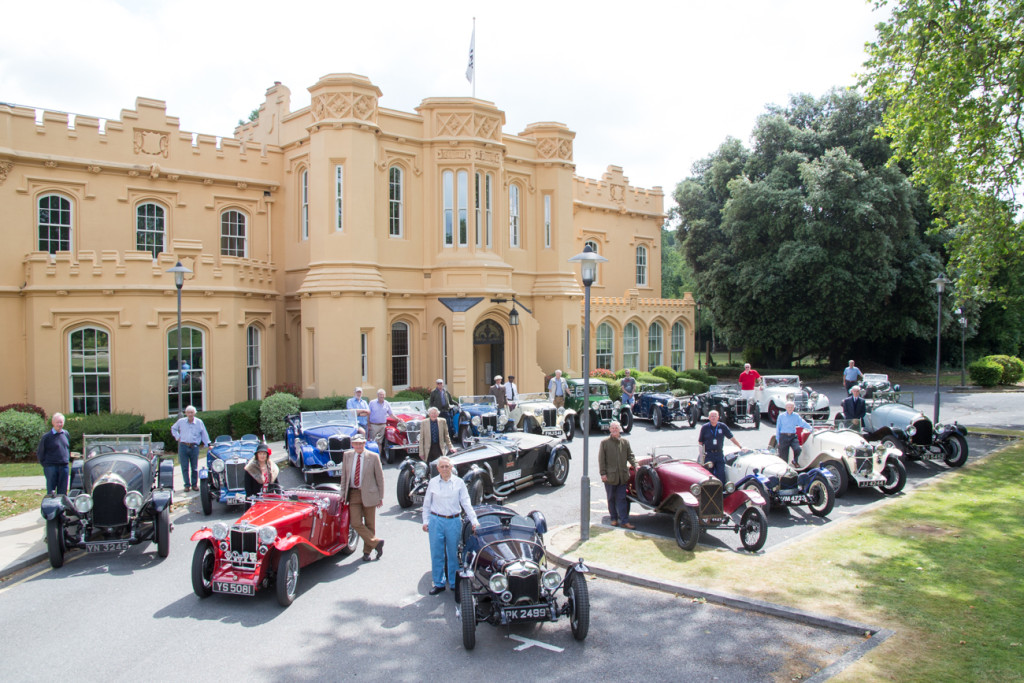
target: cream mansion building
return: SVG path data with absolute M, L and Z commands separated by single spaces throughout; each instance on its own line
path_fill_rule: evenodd
M 294 383 L 308 396 L 344 395 L 360 384 L 371 398 L 379 387 L 390 393 L 444 377 L 455 395 L 483 393 L 495 374 L 515 374 L 520 391 L 541 391 L 545 374 L 558 368 L 579 377 L 582 365 L 583 292 L 578 265 L 567 261 L 588 243 L 606 259 L 591 292 L 591 367 L 693 367 L 693 299 L 660 299 L 663 191 L 631 187 L 621 168 L 610 166 L 599 180 L 577 177 L 573 160 L 574 133 L 561 123 L 534 123 L 518 134 L 504 132 L 504 113 L 491 102 L 472 98 L 428 98 L 412 114 L 380 107 L 381 91 L 362 75 L 330 74 L 311 87 L 311 106 L 291 111 L 289 88 L 277 83 L 269 89 L 255 119 L 224 138 L 182 131 L 163 101 L 141 98 L 115 121 L 0 103 L 0 201 L 4 249 L 0 255 L 0 404 L 28 401 L 53 412 L 135 411 L 153 419 L 176 413 L 179 383 L 186 402 L 208 411 L 262 395 L 271 384 Z M 182 354 L 178 356 L 177 293 L 170 269 L 178 260 L 188 268 L 182 295 Z

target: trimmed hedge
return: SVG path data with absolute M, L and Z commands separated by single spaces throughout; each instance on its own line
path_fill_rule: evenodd
M 980 360 L 994 362 L 1000 365 L 1002 371 L 999 384 L 1010 385 L 1018 383 L 1024 376 L 1024 363 L 1018 358 L 1014 356 L 1004 355 L 989 355 Z
M 680 372 L 680 377 L 695 380 L 705 385 L 709 386 L 718 382 L 716 377 L 702 370 L 694 369 L 688 369 Z
M 48 422 L 46 412 L 42 407 L 29 403 L 14 403 L 0 406 L 0 414 L 12 410 L 23 413 L 34 413 L 41 417 L 43 420 Z
M 393 395 L 390 400 L 395 401 L 416 401 L 421 400 L 425 401 L 429 400 L 429 391 L 426 397 L 413 389 L 400 391 Z
M 610 398 L 614 401 L 621 400 L 622 392 L 620 382 L 616 379 L 605 377 L 595 377 L 591 376 L 591 382 L 603 382 L 608 388 Z
M 0 414 L 0 451 L 17 460 L 27 459 L 36 453 L 40 440 L 47 429 L 47 424 L 43 418 L 34 412 L 25 412 L 14 410 L 7 410 Z
M 267 441 L 284 440 L 287 426 L 285 420 L 286 416 L 299 412 L 299 397 L 286 393 L 276 393 L 263 400 L 260 409 L 260 425 L 262 433 Z
M 698 394 L 707 392 L 709 389 L 709 384 L 697 380 L 684 377 L 680 377 L 676 383 L 676 391 L 681 391 L 687 394 Z
M 985 387 L 989 387 L 996 386 L 1000 382 L 1003 372 L 1003 366 L 996 362 L 984 358 L 969 364 L 968 370 L 972 383 Z
M 345 396 L 331 396 L 320 398 L 310 398 L 300 399 L 299 406 L 299 411 L 322 411 L 344 409 L 349 397 Z
M 160 443 L 164 443 L 164 452 L 175 452 L 176 448 L 176 443 L 171 433 L 171 428 L 178 418 L 175 417 L 151 421 L 144 423 L 141 427 L 141 433 L 150 433 L 153 444 Z
M 197 413 L 197 417 L 202 420 L 206 428 L 211 441 L 215 440 L 218 436 L 226 434 L 231 436 L 232 428 L 229 410 L 215 410 Z
M 67 415 L 64 429 L 69 432 L 70 447 L 72 451 L 81 451 L 83 434 L 95 435 L 138 434 L 144 433 L 142 427 L 145 421 L 144 416 L 132 413 L 101 413 L 85 415 Z
M 262 434 L 259 421 L 262 402 L 261 400 L 249 400 L 233 404 L 229 408 L 230 422 L 233 437 L 238 438 L 243 435 L 251 433 L 259 435 Z
M 407 399 L 401 399 L 404 400 L 421 400 L 428 401 L 431 392 L 433 388 L 419 387 L 410 387 L 410 388 L 398 393 L 411 393 L 416 394 L 417 398 Z
M 679 374 L 671 368 L 667 366 L 656 366 L 650 373 L 665 380 L 670 387 L 674 386 L 679 376 Z
M 771 375 L 798 375 L 804 381 L 822 379 L 834 374 L 838 382 L 840 371 L 831 371 L 826 368 L 806 366 L 794 366 L 789 368 L 756 368 L 762 376 Z M 717 379 L 725 379 L 729 382 L 736 382 L 742 369 L 732 366 L 714 366 L 705 368 L 708 374 L 716 378 L 712 383 L 720 383 Z

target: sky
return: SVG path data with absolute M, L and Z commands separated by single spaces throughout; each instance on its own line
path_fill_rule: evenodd
M 383 91 L 379 106 L 411 113 L 427 97 L 469 97 L 474 92 L 465 75 L 475 16 L 476 96 L 495 103 L 506 115 L 505 133 L 517 134 L 534 121 L 559 121 L 576 132 L 574 155 L 578 175 L 599 179 L 609 165 L 621 166 L 634 187 L 663 187 L 668 211 L 674 186 L 689 175 L 693 163 L 711 154 L 730 135 L 748 143 L 756 119 L 769 104 L 785 105 L 793 93 L 821 95 L 831 88 L 853 85 L 866 57 L 864 47 L 885 15 L 866 0 L 659 0 L 655 2 L 596 2 L 519 0 L 513 3 L 317 0 L 223 2 L 219 0 L 39 0 L 6 3 L 0 28 L 0 101 L 115 120 L 141 96 L 166 101 L 168 114 L 180 118 L 181 130 L 230 137 L 236 124 L 263 101 L 265 90 L 278 80 L 291 89 L 292 110 L 309 105 L 309 88 L 325 74 L 347 72 L 364 75 Z

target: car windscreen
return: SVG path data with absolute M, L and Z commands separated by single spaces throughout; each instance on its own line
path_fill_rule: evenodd
M 537 402 L 549 402 L 549 395 L 545 392 L 540 392 L 536 393 L 525 393 L 519 394 L 516 398 L 517 403 Z
M 765 382 L 765 386 L 769 388 L 774 387 L 791 387 L 800 388 L 799 376 L 767 376 L 763 378 Z
M 459 396 L 459 402 L 461 406 L 474 405 L 478 405 L 484 407 L 492 407 L 496 408 L 497 403 L 495 395 L 489 395 L 463 396 Z
M 245 441 L 216 442 L 209 451 L 215 456 L 221 459 L 226 459 L 234 457 L 239 457 L 245 459 L 251 458 L 254 454 L 259 442 Z
M 321 426 L 333 425 L 350 426 L 356 426 L 358 423 L 357 415 L 355 410 L 333 410 L 331 411 L 316 411 L 302 412 L 300 416 L 303 429 L 309 429 Z
M 393 413 L 397 415 L 400 414 L 417 414 L 422 415 L 426 413 L 426 409 L 424 401 L 421 400 L 417 401 L 410 401 L 392 402 L 390 403 Z

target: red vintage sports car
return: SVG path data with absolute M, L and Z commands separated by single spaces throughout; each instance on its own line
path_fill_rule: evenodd
M 338 553 L 348 555 L 354 552 L 358 539 L 356 532 L 350 527 L 348 503 L 343 503 L 337 484 L 321 484 L 316 489 L 304 488 L 265 493 L 251 498 L 251 508 L 233 524 L 219 522 L 196 531 L 191 540 L 198 541 L 192 564 L 192 582 L 195 593 L 202 599 L 215 592 L 253 597 L 258 589 L 274 584 L 279 604 L 289 606 L 296 597 L 300 568 Z
M 393 416 L 388 416 L 386 423 L 382 462 L 390 464 L 402 461 L 409 455 L 417 455 L 419 450 L 420 422 L 427 418 L 424 400 L 414 401 L 391 402 Z

